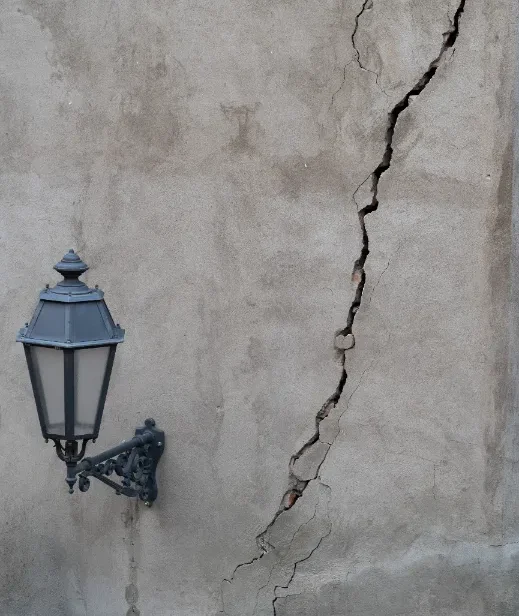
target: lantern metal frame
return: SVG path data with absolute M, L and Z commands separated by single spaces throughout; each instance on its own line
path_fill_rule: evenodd
M 144 427 L 136 429 L 134 438 L 91 458 L 84 458 L 88 441 L 95 442 L 99 433 L 117 346 L 124 341 L 124 329 L 114 322 L 104 300 L 104 293 L 98 287 L 90 288 L 78 278 L 89 268 L 74 251 L 70 250 L 54 267 L 64 278 L 52 288 L 47 287 L 40 293 L 39 302 L 31 320 L 18 332 L 17 341 L 23 343 L 41 429 L 44 439 L 54 441 L 57 455 L 67 466 L 67 482 L 71 493 L 79 475 L 79 490 L 86 491 L 90 484 L 88 477 L 93 476 L 112 488 L 119 494 L 139 497 L 149 505 L 157 498 L 156 467 L 164 449 L 165 433 L 155 428 L 155 420 L 147 419 Z M 104 346 L 108 350 L 92 430 L 84 433 L 76 433 L 76 351 Z M 63 433 L 56 433 L 49 429 L 50 425 L 46 396 L 38 362 L 32 354 L 35 347 L 52 348 L 63 352 L 63 410 L 64 414 Z M 123 478 L 121 486 L 106 478 L 114 472 Z M 82 440 L 81 448 L 78 442 Z

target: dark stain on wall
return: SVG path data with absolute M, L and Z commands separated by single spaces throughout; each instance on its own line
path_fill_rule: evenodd
M 133 499 L 129 499 L 126 512 L 123 515 L 123 521 L 127 532 L 125 540 L 126 541 L 128 556 L 128 578 L 129 582 L 125 589 L 125 598 L 129 606 L 126 616 L 140 616 L 140 611 L 137 606 L 139 595 L 137 584 L 138 572 L 138 566 L 140 547 L 139 524 L 139 503 Z
M 257 135 L 260 130 L 260 126 L 255 118 L 255 115 L 260 106 L 259 102 L 252 105 L 220 105 L 222 111 L 224 115 L 234 128 L 234 131 L 237 125 L 237 134 L 231 138 L 229 146 L 230 150 L 235 153 L 253 155 L 255 150 Z
M 492 317 L 490 323 L 492 347 L 489 351 L 493 356 L 493 412 L 489 417 L 484 436 L 486 463 L 484 486 L 487 499 L 484 505 L 490 532 L 503 532 L 502 523 L 502 503 L 498 493 L 504 479 L 505 434 L 507 419 L 507 411 L 510 401 L 510 378 L 508 366 L 509 355 L 508 324 L 510 277 L 513 148 L 511 138 L 502 155 L 502 170 L 498 186 L 495 206 L 490 213 L 488 222 L 489 236 L 488 242 L 489 250 L 489 272 L 491 295 L 490 299 Z

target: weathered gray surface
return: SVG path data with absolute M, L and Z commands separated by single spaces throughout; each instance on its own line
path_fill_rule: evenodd
M 3 284 L 0 330 L 4 358 L 0 381 L 0 450 L 2 457 L 0 612 L 5 616 L 165 615 L 291 616 L 510 615 L 518 613 L 515 425 L 508 368 L 510 267 L 515 3 L 467 0 L 456 31 L 445 37 L 460 5 L 449 1 L 327 2 L 36 2 L 2 2 L 0 244 Z M 62 467 L 39 434 L 21 350 L 14 342 L 15 331 L 30 314 L 37 289 L 50 279 L 50 266 L 72 245 L 91 266 L 87 281 L 101 284 L 115 317 L 128 332 L 116 361 L 99 450 L 128 435 L 146 416 L 153 416 L 168 434 L 168 448 L 161 464 L 160 500 L 147 511 L 95 484 L 88 494 L 67 495 Z M 364 217 L 371 253 L 350 279 L 364 242 L 357 212 L 373 201 L 371 175 L 384 160 L 389 111 L 399 111 L 392 140 L 393 159 L 378 183 L 378 209 Z M 352 301 L 362 299 L 352 327 L 356 344 L 351 348 Z M 419 82 L 438 58 L 438 70 L 428 83 Z M 418 82 L 417 98 L 405 98 Z

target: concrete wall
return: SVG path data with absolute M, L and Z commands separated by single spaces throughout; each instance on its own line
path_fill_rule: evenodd
M 2 364 L 0 375 L 1 536 L 0 605 L 1 616 L 273 616 L 515 616 L 519 611 L 519 492 L 515 379 L 518 324 L 516 257 L 510 269 L 516 10 L 513 0 L 374 0 L 309 2 L 304 0 L 136 1 L 4 0 L 0 13 L 1 36 L 0 329 Z M 96 483 L 87 494 L 67 495 L 63 466 L 41 438 L 17 330 L 31 314 L 38 289 L 55 278 L 50 267 L 72 246 L 91 266 L 86 280 L 103 288 L 114 316 L 128 332 L 117 357 L 101 436 L 91 453 L 118 442 L 150 415 L 167 431 L 167 450 L 160 467 L 160 500 L 148 510 Z

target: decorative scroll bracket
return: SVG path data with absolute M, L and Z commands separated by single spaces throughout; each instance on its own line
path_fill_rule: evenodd
M 80 462 L 85 446 L 84 442 L 80 455 L 77 454 L 78 447 L 76 442 L 67 442 L 64 449 L 58 441 L 56 447 L 58 456 L 67 463 L 67 481 L 71 494 L 77 477 L 79 490 L 86 493 L 90 486 L 90 477 L 94 477 L 109 486 L 118 494 L 123 494 L 129 497 L 139 497 L 148 507 L 156 500 L 158 492 L 156 478 L 156 468 L 164 450 L 165 442 L 165 436 L 164 432 L 156 428 L 154 419 L 147 419 L 144 426 L 136 429 L 134 438 L 95 456 L 85 458 Z M 120 484 L 108 478 L 114 473 L 122 479 Z

